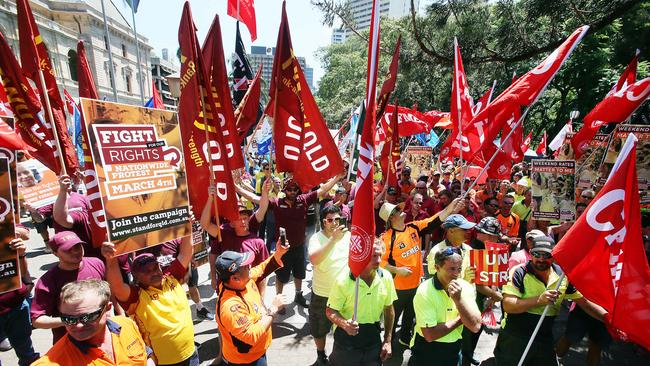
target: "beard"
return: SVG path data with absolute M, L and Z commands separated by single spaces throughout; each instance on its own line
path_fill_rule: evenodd
M 536 270 L 540 271 L 544 271 L 548 270 L 551 266 L 551 263 L 549 262 L 542 261 L 540 262 L 533 262 L 533 266 Z

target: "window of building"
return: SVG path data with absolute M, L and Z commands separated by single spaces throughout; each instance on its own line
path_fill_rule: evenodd
M 77 54 L 75 50 L 70 49 L 68 52 L 68 63 L 71 80 L 78 81 L 77 67 L 78 63 L 78 59 Z
M 122 51 L 122 56 L 126 58 L 127 56 L 127 54 L 126 45 L 124 44 L 121 45 Z
M 130 74 L 126 74 L 125 76 L 126 88 L 128 93 L 132 93 L 131 76 Z

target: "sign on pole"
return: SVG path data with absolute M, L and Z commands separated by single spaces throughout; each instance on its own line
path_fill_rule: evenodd
M 533 159 L 531 167 L 532 197 L 536 204 L 533 213 L 533 218 L 540 220 L 552 220 L 573 221 L 575 217 L 575 161 L 571 160 L 561 160 Z
M 105 213 L 109 240 L 115 243 L 118 254 L 130 252 L 189 235 L 191 231 L 189 219 L 188 194 L 177 114 L 173 112 L 81 98 L 81 104 L 100 190 Z

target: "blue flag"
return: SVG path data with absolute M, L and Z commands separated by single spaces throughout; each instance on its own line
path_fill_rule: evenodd
M 144 107 L 150 108 L 154 108 L 154 99 L 152 96 L 144 105 Z
M 270 153 L 270 149 L 272 140 L 272 135 L 270 134 L 266 136 L 260 141 L 258 141 L 258 154 L 261 155 L 266 155 L 266 154 Z
M 436 133 L 432 130 L 431 130 L 430 134 L 424 134 L 424 133 L 416 135 L 416 138 L 421 142 L 422 146 L 428 146 L 433 148 L 433 147 L 437 146 L 439 142 L 439 138 Z

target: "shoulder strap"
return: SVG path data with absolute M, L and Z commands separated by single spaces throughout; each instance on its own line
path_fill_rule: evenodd
M 391 229 L 391 235 L 390 246 L 388 255 L 388 259 L 387 261 L 389 265 L 395 266 L 396 263 L 393 256 L 393 249 L 396 236 L 396 233 L 394 229 Z

